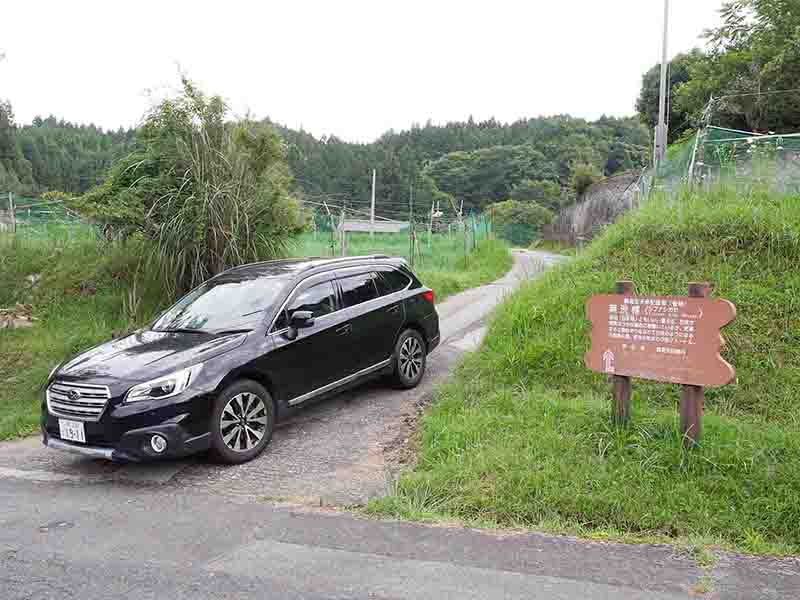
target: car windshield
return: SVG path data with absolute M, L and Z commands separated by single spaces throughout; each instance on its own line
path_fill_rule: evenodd
M 203 284 L 185 296 L 163 314 L 151 328 L 156 331 L 172 331 L 206 333 L 215 333 L 251 328 L 264 318 L 264 314 L 272 305 L 279 294 L 286 284 L 287 279 L 282 277 L 261 277 L 248 279 L 238 276 L 234 279 L 222 276 L 214 279 Z

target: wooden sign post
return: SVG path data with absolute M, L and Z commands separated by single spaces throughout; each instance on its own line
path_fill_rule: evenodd
M 704 386 L 719 386 L 727 384 L 735 378 L 735 370 L 719 354 L 723 341 L 719 331 L 736 317 L 735 305 L 726 300 L 710 298 L 711 285 L 703 283 L 689 284 L 689 295 L 664 297 L 635 296 L 633 282 L 623 281 L 617 283 L 617 295 L 594 295 L 587 303 L 587 316 L 592 323 L 591 348 L 584 358 L 588 369 L 612 375 L 614 396 L 613 418 L 617 424 L 628 424 L 630 417 L 631 377 L 682 385 L 681 410 L 681 429 L 686 446 L 696 445 L 701 436 L 704 395 Z

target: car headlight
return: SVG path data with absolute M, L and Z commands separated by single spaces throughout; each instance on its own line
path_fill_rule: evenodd
M 63 363 L 59 363 L 52 369 L 48 376 L 48 381 L 50 381 L 57 372 L 61 366 L 62 364 Z
M 196 377 L 201 370 L 204 364 L 200 363 L 170 374 L 132 387 L 127 393 L 125 398 L 125 402 L 132 402 L 170 398 L 184 391 Z

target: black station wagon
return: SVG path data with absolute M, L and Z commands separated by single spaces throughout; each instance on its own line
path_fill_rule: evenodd
M 272 261 L 233 268 L 203 283 L 159 316 L 150 326 L 82 353 L 56 367 L 49 376 L 42 404 L 43 443 L 49 447 L 119 461 L 136 461 L 183 456 L 209 450 L 218 460 L 236 464 L 256 457 L 269 443 L 276 420 L 309 402 L 334 394 L 372 377 L 385 376 L 402 389 L 415 387 L 424 375 L 427 357 L 441 339 L 433 292 L 422 285 L 402 259 L 372 256 L 341 259 L 307 259 Z

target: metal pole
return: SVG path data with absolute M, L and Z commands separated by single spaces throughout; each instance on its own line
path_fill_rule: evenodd
M 410 250 L 409 255 L 412 268 L 414 267 L 415 241 L 415 231 L 413 205 L 413 181 L 410 186 L 409 205 L 409 231 L 410 239 L 409 237 Z
M 8 201 L 10 213 L 11 229 L 11 233 L 16 233 L 16 227 L 15 208 L 14 201 L 13 192 L 8 192 Z
M 376 189 L 376 170 L 373 168 L 372 179 L 371 208 L 371 216 L 370 223 L 371 221 L 370 236 L 372 238 L 374 238 L 375 220 L 375 211 Z
M 666 113 L 668 86 L 667 78 L 668 70 L 668 45 L 669 23 L 669 0 L 664 0 L 664 25 L 660 82 L 659 105 L 659 119 L 656 134 L 655 154 L 654 161 L 657 168 L 663 160 L 666 154 L 666 148 L 668 139 L 668 135 L 666 121 Z
M 432 246 L 432 230 L 433 220 L 435 212 L 435 205 L 433 201 L 432 203 L 430 217 L 429 226 L 428 245 L 429 251 Z

